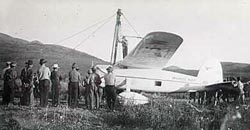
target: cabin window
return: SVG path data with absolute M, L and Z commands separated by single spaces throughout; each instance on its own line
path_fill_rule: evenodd
M 160 81 L 155 81 L 155 86 L 161 86 L 162 84 L 162 82 Z

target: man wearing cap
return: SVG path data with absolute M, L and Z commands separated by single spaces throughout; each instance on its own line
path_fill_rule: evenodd
M 59 96 L 60 84 L 60 80 L 62 79 L 60 74 L 58 70 L 59 68 L 58 64 L 54 64 L 52 67 L 53 69 L 51 73 L 51 78 L 50 76 L 52 83 L 52 105 L 56 107 L 57 106 L 59 105 Z
M 50 77 L 51 73 L 49 69 L 45 64 L 47 61 L 44 59 L 40 59 L 40 62 L 39 62 L 41 66 L 40 67 L 38 71 L 39 86 L 40 92 L 40 106 L 42 107 L 46 107 L 48 104 L 48 95 L 50 84 Z
M 32 60 L 28 60 L 25 64 L 26 64 L 25 68 L 22 69 L 20 77 L 22 82 L 22 95 L 20 99 L 21 106 L 22 105 L 30 105 L 31 101 L 30 97 L 32 92 L 33 86 L 33 72 L 32 68 L 33 66 L 33 62 Z
M 101 79 L 99 75 L 99 74 L 96 73 L 96 68 L 94 67 L 91 68 L 92 72 L 92 73 L 89 78 L 91 79 L 89 79 L 90 89 L 89 93 L 90 99 L 90 109 L 93 109 L 95 107 L 97 109 L 99 109 L 100 103 L 100 99 L 98 90 L 99 88 L 100 83 L 101 85 Z
M 6 82 L 6 85 L 4 89 L 3 102 L 4 105 L 8 105 L 11 101 L 12 104 L 14 104 L 15 86 L 15 81 L 17 78 L 17 71 L 15 70 L 16 66 L 16 62 L 12 62 L 10 65 L 11 68 L 6 70 L 6 72 L 4 74 L 4 82 Z
M 81 80 L 81 76 L 79 72 L 76 70 L 77 66 L 77 64 L 75 63 L 72 64 L 72 69 L 69 73 L 69 81 L 68 90 L 69 92 L 68 105 L 73 108 L 77 107 L 78 103 L 78 92 L 79 84 Z
M 113 73 L 113 69 L 111 66 L 106 69 L 108 73 L 104 76 L 105 84 L 105 89 L 107 101 L 108 107 L 110 110 L 114 110 L 115 103 L 117 94 L 116 95 L 115 81 L 116 83 L 115 75 Z

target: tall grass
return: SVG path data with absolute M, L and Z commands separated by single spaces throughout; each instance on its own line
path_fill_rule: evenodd
M 237 130 L 246 130 L 250 129 L 246 121 L 250 121 L 250 111 L 246 111 L 246 109 L 242 107 L 243 108 L 239 110 L 235 109 L 235 106 L 231 106 L 226 104 L 222 104 L 218 107 L 204 106 L 195 106 L 190 104 L 185 101 L 162 98 L 154 100 L 151 104 L 139 106 L 126 106 L 120 109 L 120 111 L 115 113 L 104 115 L 103 117 L 107 124 L 114 127 L 117 126 L 122 129 L 151 129 L 178 130 L 225 130 L 221 128 L 222 123 L 226 124 L 226 128 L 231 128 Z M 241 114 L 242 117 L 235 118 L 236 114 Z M 224 118 L 228 118 L 227 120 Z
M 129 129 L 142 130 L 146 129 L 149 130 L 221 130 L 226 130 L 230 129 L 235 130 L 250 130 L 250 106 L 241 106 L 237 109 L 234 104 L 221 103 L 218 107 L 206 106 L 200 106 L 187 103 L 186 100 L 167 98 L 159 98 L 152 101 L 150 104 L 137 106 L 121 106 L 114 112 L 108 112 L 103 108 L 99 110 L 95 110 L 91 111 L 80 108 L 75 109 L 71 109 L 64 105 L 57 107 L 42 108 L 36 107 L 8 106 L 9 107 L 0 106 L 0 129 L 32 129 L 43 130 L 47 129 L 54 130 L 73 130 L 90 129 L 131 130 Z

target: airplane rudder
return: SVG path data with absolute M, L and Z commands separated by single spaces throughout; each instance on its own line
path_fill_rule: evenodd
M 198 79 L 201 83 L 206 84 L 211 84 L 223 82 L 223 72 L 221 64 L 219 60 L 215 59 L 210 59 L 206 61 L 200 69 L 200 70 L 198 74 Z

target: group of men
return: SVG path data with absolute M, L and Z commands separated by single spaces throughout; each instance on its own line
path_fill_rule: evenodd
M 15 62 L 6 62 L 6 68 L 3 69 L 2 76 L 4 81 L 3 96 L 3 102 L 1 102 L 5 105 L 6 105 L 10 104 L 8 103 L 15 104 L 14 100 L 15 92 L 18 91 L 20 92 L 20 105 L 24 105 L 29 106 L 27 105 L 32 105 L 31 101 L 34 96 L 32 95 L 33 91 L 34 85 L 37 81 L 39 86 L 38 86 L 40 98 L 40 106 L 44 107 L 48 105 L 48 94 L 50 86 L 51 80 L 52 82 L 52 93 L 54 88 L 55 90 L 55 85 L 58 89 L 59 85 L 60 84 L 55 84 L 59 82 L 59 75 L 55 74 L 57 69 L 55 67 L 59 68 L 57 64 L 56 63 L 53 67 L 53 71 L 51 73 L 50 70 L 45 64 L 47 61 L 44 59 L 40 59 L 40 67 L 37 72 L 37 75 L 33 70 L 33 61 L 31 60 L 27 60 L 29 61 L 25 62 L 25 66 L 22 70 L 20 76 L 21 83 L 19 83 L 18 75 L 16 69 L 17 63 Z M 51 95 L 55 95 L 54 93 Z M 56 76 L 58 77 L 53 77 Z
M 115 76 L 113 73 L 113 67 L 109 66 L 106 70 L 107 70 L 107 74 L 104 75 L 104 77 L 100 77 L 100 76 L 97 72 L 96 73 L 97 69 L 96 67 L 92 67 L 92 68 L 88 70 L 88 75 L 85 77 L 84 82 L 86 90 L 85 93 L 85 99 L 87 106 L 87 108 L 92 109 L 99 109 L 100 105 L 100 103 L 102 100 L 103 93 L 104 91 L 105 92 L 108 108 L 111 110 L 114 110 L 114 106 L 116 101 L 116 89 L 115 85 L 116 79 L 115 81 Z M 104 78 L 105 84 L 104 90 L 103 92 L 103 89 L 100 85 L 102 82 L 101 78 Z
M 233 83 L 231 85 L 236 89 L 229 88 L 228 90 L 226 89 L 222 89 L 207 91 L 199 91 L 198 94 L 198 104 L 202 105 L 203 104 L 209 104 L 213 102 L 213 103 L 216 107 L 217 103 L 219 103 L 220 99 L 221 99 L 226 102 L 229 102 L 229 98 L 231 95 L 234 99 L 236 101 L 241 104 L 245 104 L 245 98 L 244 85 L 241 80 L 240 77 L 236 77 L 238 78 L 236 79 L 233 78 L 231 82 Z M 190 92 L 189 101 L 189 102 L 193 99 L 194 103 L 196 100 L 196 92 Z
M 21 85 L 17 86 L 18 76 L 16 69 L 16 65 L 17 66 L 16 62 L 6 62 L 6 66 L 3 70 L 2 76 L 4 81 L 3 98 L 3 104 L 8 105 L 9 103 L 14 104 L 15 89 L 21 89 L 20 101 L 20 105 L 32 105 L 31 101 L 33 97 L 32 92 L 33 94 L 33 88 L 38 87 L 38 89 L 40 100 L 40 107 L 47 107 L 48 105 L 49 90 L 51 85 L 52 95 L 52 105 L 55 106 L 59 105 L 60 101 L 59 99 L 60 91 L 60 82 L 62 79 L 59 69 L 60 68 L 58 64 L 54 64 L 52 67 L 52 73 L 46 65 L 47 61 L 41 58 L 39 62 L 40 66 L 36 74 L 33 71 L 33 61 L 29 60 L 25 62 L 25 66 L 22 70 L 20 75 Z M 97 68 L 93 67 L 88 71 L 88 75 L 84 79 L 84 88 L 85 92 L 84 94 L 87 108 L 92 109 L 97 109 L 100 107 L 100 103 L 103 95 L 103 89 L 100 85 L 102 82 L 101 78 L 104 78 L 105 82 L 104 90 L 105 90 L 108 107 L 113 111 L 116 100 L 115 77 L 113 73 L 113 67 L 107 67 L 107 73 L 104 77 L 100 77 L 100 75 L 96 73 Z M 73 108 L 77 107 L 78 103 L 80 87 L 82 79 L 79 71 L 79 68 L 76 63 L 72 63 L 72 70 L 69 72 L 68 76 L 69 81 L 68 86 L 68 105 Z

